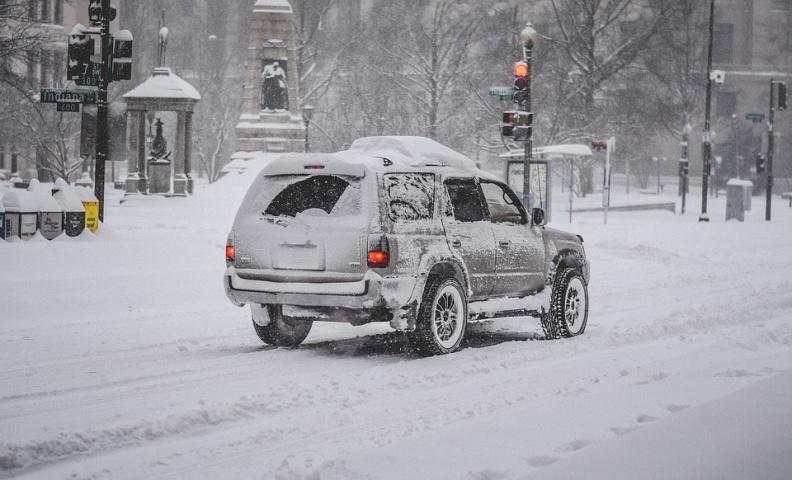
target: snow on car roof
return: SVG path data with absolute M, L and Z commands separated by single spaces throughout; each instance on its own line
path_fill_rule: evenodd
M 413 136 L 380 136 L 378 137 L 366 137 L 355 140 L 349 150 L 351 152 L 362 153 L 381 158 L 387 158 L 393 162 L 413 167 L 438 166 L 444 166 L 469 171 L 479 171 L 473 161 L 467 157 L 429 138 Z

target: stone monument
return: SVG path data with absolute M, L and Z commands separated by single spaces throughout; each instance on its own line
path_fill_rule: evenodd
M 257 0 L 254 6 L 250 32 L 250 41 L 246 65 L 243 112 L 236 128 L 237 151 L 291 152 L 304 152 L 305 127 L 300 115 L 295 23 L 293 9 L 287 0 Z

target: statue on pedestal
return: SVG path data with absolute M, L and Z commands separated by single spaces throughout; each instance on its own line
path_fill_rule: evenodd
M 260 103 L 262 111 L 284 111 L 288 109 L 288 90 L 286 73 L 280 61 L 267 61 L 261 75 L 262 80 L 261 87 L 261 98 Z
M 169 161 L 170 152 L 168 150 L 167 142 L 163 134 L 163 123 L 159 117 L 155 120 L 156 134 L 154 140 L 152 141 L 152 145 L 150 153 L 149 161 L 153 162 L 164 161 Z

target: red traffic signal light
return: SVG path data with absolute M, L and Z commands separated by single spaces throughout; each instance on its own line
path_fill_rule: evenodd
M 530 74 L 530 67 L 526 62 L 522 61 L 514 64 L 513 71 L 514 76 L 520 78 L 527 78 Z

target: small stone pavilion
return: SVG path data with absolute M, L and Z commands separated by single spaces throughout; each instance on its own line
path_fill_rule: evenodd
M 201 97 L 197 90 L 166 67 L 157 67 L 147 80 L 123 96 L 127 106 L 127 148 L 128 175 L 126 182 L 126 195 L 141 194 L 160 194 L 170 196 L 185 196 L 192 193 L 193 189 L 191 174 L 192 166 L 192 128 L 194 107 Z M 172 150 L 158 155 L 152 155 L 148 148 L 151 138 L 147 138 L 147 121 L 150 129 L 153 125 L 157 126 L 159 142 L 164 143 L 162 132 L 162 122 L 156 116 L 157 112 L 176 112 L 177 119 L 174 145 Z
M 293 10 L 288 0 L 257 0 L 254 6 L 246 67 L 243 112 L 236 128 L 237 150 L 248 152 L 256 151 L 275 152 L 304 152 L 305 127 L 300 113 L 300 101 L 297 72 L 297 59 L 295 21 Z

